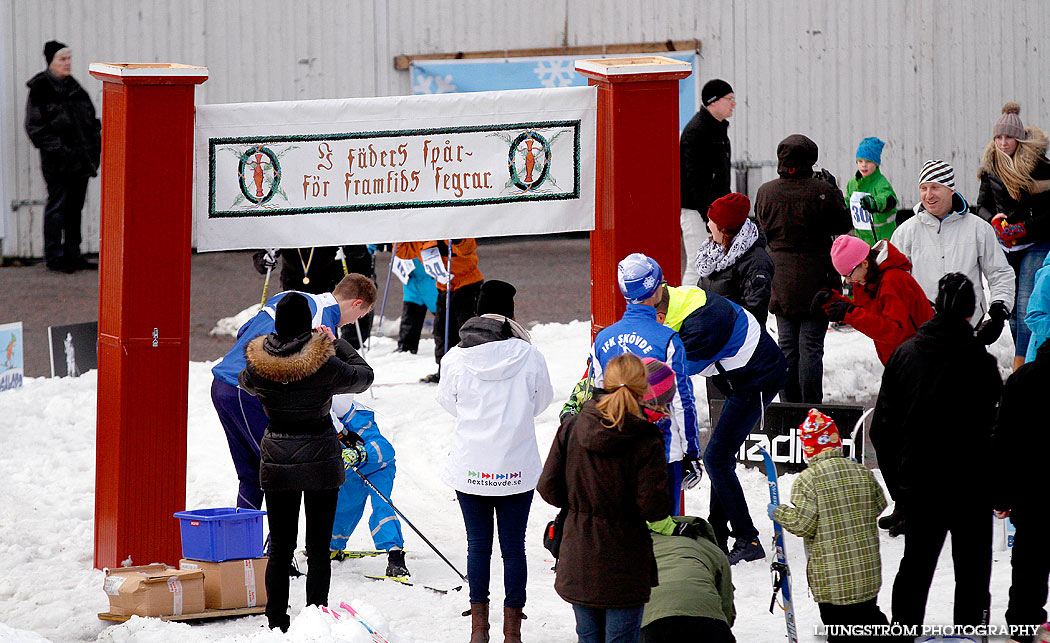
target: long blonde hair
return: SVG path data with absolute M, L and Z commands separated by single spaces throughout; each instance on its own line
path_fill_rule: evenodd
M 625 353 L 612 359 L 606 367 L 604 377 L 604 388 L 609 392 L 595 404 L 602 415 L 604 427 L 620 429 L 627 413 L 643 418 L 639 401 L 648 391 L 647 371 L 641 359 L 631 353 Z

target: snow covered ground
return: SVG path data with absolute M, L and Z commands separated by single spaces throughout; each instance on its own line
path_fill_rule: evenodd
M 92 569 L 96 372 L 78 378 L 26 379 L 23 389 L 0 393 L 0 418 L 4 418 L 4 452 L 0 459 L 0 619 L 0 641 L 24 642 L 97 640 L 110 642 L 227 641 L 334 641 L 366 643 L 372 640 L 362 627 L 345 619 L 336 624 L 313 608 L 304 608 L 304 579 L 291 579 L 292 626 L 286 637 L 266 629 L 263 615 L 189 625 L 136 617 L 124 624 L 108 624 L 95 616 L 109 609 L 101 571 Z M 367 392 L 360 397 L 376 409 L 379 426 L 397 449 L 398 473 L 392 500 L 461 570 L 465 570 L 465 532 L 454 492 L 439 481 L 453 422 L 433 399 L 434 388 L 416 381 L 433 370 L 432 344 L 425 339 L 417 356 L 394 353 L 394 339 L 375 336 L 368 358 L 377 375 L 373 398 Z M 330 602 L 347 601 L 392 643 L 459 643 L 469 636 L 469 620 L 459 614 L 468 607 L 466 589 L 442 595 L 420 588 L 367 580 L 362 573 L 383 573 L 385 557 L 334 563 Z M 209 399 L 210 363 L 190 363 L 187 508 L 231 506 L 238 485 L 225 438 Z M 557 512 L 536 496 L 525 545 L 529 559 L 528 603 L 522 638 L 531 643 L 575 642 L 573 612 L 553 591 L 552 561 L 540 541 L 541 529 Z M 537 420 L 542 456 L 556 431 L 559 408 L 582 371 L 589 346 L 588 323 L 540 325 L 532 329 L 534 340 L 547 359 L 555 386 L 555 401 Z M 882 371 L 870 340 L 855 332 L 828 332 L 825 362 L 826 400 L 875 399 Z M 768 613 L 771 588 L 768 560 L 741 564 L 733 569 L 738 617 L 734 629 L 738 642 L 783 641 L 783 615 Z M 801 641 L 815 641 L 814 628 L 820 623 L 816 605 L 807 594 L 803 542 L 789 534 L 787 540 Z M 446 588 L 461 585 L 458 578 L 406 525 L 405 532 L 409 566 L 416 582 Z M 927 612 L 927 623 L 950 624 L 953 581 L 949 543 L 941 556 Z M 773 527 L 764 514 L 768 496 L 764 475 L 753 469 L 739 472 L 752 513 L 768 548 Z M 1003 623 L 1010 577 L 1008 552 L 996 551 L 992 583 L 992 622 Z M 903 540 L 882 535 L 883 587 L 879 603 L 888 614 L 891 586 L 903 549 Z M 687 494 L 687 513 L 706 516 L 709 485 L 706 480 Z M 495 554 L 492 578 L 494 606 L 502 601 L 502 573 Z M 372 548 L 365 520 L 349 543 L 350 548 Z M 994 350 L 1004 370 L 1012 349 L 1006 332 Z M 698 381 L 699 406 L 706 423 L 705 387 Z M 787 499 L 794 475 L 781 478 L 781 494 Z M 494 610 L 493 633 L 500 631 L 500 610 Z

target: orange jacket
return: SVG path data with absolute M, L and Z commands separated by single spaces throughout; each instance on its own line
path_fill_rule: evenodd
M 471 237 L 453 241 L 452 248 L 453 249 L 451 270 L 452 274 L 452 287 L 453 291 L 470 284 L 482 281 L 483 277 L 478 265 L 477 246 L 477 241 Z M 421 251 L 433 247 L 438 247 L 442 257 L 448 257 L 447 241 L 401 242 L 397 244 L 396 257 L 409 260 L 420 258 Z M 440 291 L 446 291 L 445 284 L 438 282 L 437 286 Z

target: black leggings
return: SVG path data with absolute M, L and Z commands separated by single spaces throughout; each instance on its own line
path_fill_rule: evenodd
M 289 624 L 287 612 L 289 589 L 289 571 L 297 541 L 300 503 L 305 503 L 306 535 L 306 546 L 308 565 L 306 584 L 306 605 L 327 605 L 331 574 L 331 562 L 329 550 L 339 488 L 321 490 L 308 491 L 292 490 L 264 490 L 270 536 L 270 556 L 265 578 L 268 598 L 266 613 L 270 627 L 286 630 Z

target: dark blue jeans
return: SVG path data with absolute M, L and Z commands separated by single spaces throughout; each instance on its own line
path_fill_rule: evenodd
M 1006 253 L 1009 262 L 1015 273 L 1015 303 L 1009 319 L 1010 328 L 1015 344 L 1015 356 L 1025 356 L 1031 335 L 1031 332 L 1023 321 L 1027 310 L 1030 297 L 1034 288 L 1035 274 L 1041 267 L 1047 255 L 1050 251 L 1050 241 L 1031 246 L 1026 250 Z
M 821 316 L 787 317 L 777 314 L 778 343 L 788 363 L 788 373 L 781 397 L 786 402 L 817 404 L 822 403 L 822 388 L 824 341 L 828 326 L 828 318 Z
M 213 404 L 225 432 L 234 464 L 240 482 L 236 506 L 242 508 L 261 509 L 263 496 L 259 481 L 260 457 L 260 443 L 268 423 L 268 419 L 260 402 L 243 390 L 214 378 L 211 390 Z
M 468 549 L 467 562 L 467 575 L 470 592 L 469 603 L 489 603 L 490 564 L 494 534 L 493 519 L 495 515 L 504 569 L 505 607 L 525 607 L 527 568 L 524 545 L 524 538 L 534 492 L 530 491 L 507 496 L 481 496 L 456 491 L 465 522 Z
M 703 461 L 712 486 L 709 521 L 715 531 L 719 544 L 724 545 L 729 535 L 748 541 L 757 538 L 758 534 L 749 514 L 743 491 L 735 471 L 737 452 L 759 420 L 764 406 L 767 407 L 783 385 L 783 376 L 767 377 L 762 389 L 738 390 L 727 396 L 718 421 L 703 454 Z
M 579 643 L 635 643 L 639 640 L 643 615 L 644 606 L 616 609 L 608 609 L 592 608 L 573 605 L 576 622 L 576 629 Z

